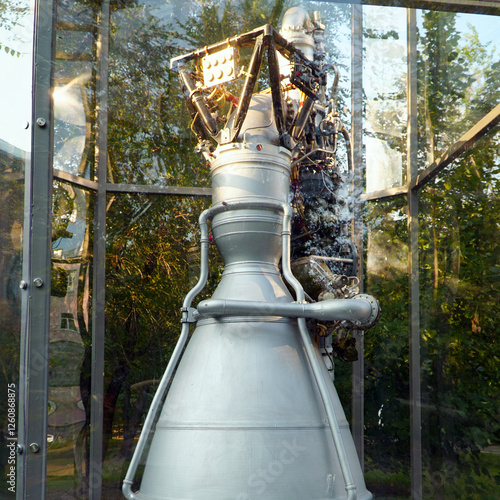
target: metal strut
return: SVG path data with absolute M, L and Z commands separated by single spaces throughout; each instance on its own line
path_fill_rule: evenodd
M 343 442 L 338 423 L 326 383 L 321 371 L 304 318 L 298 318 L 297 321 L 301 338 L 305 351 L 310 363 L 325 409 L 330 429 L 338 457 L 344 480 L 347 496 L 347 500 L 357 500 L 357 493 L 351 469 Z M 290 246 L 291 228 L 292 208 L 286 205 L 283 205 L 284 214 L 283 218 L 282 241 L 282 264 L 283 274 L 286 280 L 293 288 L 296 294 L 296 298 L 297 302 L 301 303 L 305 301 L 305 295 L 302 286 L 292 273 L 290 263 Z

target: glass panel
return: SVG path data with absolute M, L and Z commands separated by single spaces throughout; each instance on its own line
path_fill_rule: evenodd
M 495 44 L 499 41 L 498 27 L 499 23 L 498 17 L 430 11 L 419 12 L 419 61 L 419 157 L 420 169 L 425 168 L 456 142 L 461 136 L 498 103 L 498 73 L 500 62 L 500 52 Z
M 363 9 L 364 15 L 364 55 L 363 86 L 366 99 L 365 118 L 366 178 L 366 192 L 372 192 L 402 185 L 405 181 L 404 168 L 406 149 L 406 124 L 407 120 L 406 99 L 406 11 L 402 9 L 390 9 L 382 7 L 368 7 Z
M 264 0 L 257 2 L 189 2 L 189 8 L 180 0 L 170 0 L 165 3 L 139 1 L 128 7 L 114 10 L 111 16 L 111 26 L 109 84 L 109 124 L 110 182 L 190 186 L 210 186 L 210 173 L 200 155 L 195 153 L 196 139 L 191 130 L 191 120 L 182 95 L 177 75 L 168 70 L 171 58 L 204 46 L 250 30 L 269 22 L 277 25 L 284 10 L 283 2 Z M 346 35 L 349 31 L 349 6 L 314 3 L 313 9 L 323 11 L 322 19 L 328 22 L 327 58 L 344 66 L 350 55 L 350 46 Z M 350 71 L 343 66 L 341 83 L 343 88 Z
M 186 36 L 186 23 L 194 23 L 201 5 L 192 3 L 192 9 L 185 9 L 185 3 L 173 1 L 162 5 L 140 1 L 131 6 L 113 11 L 111 17 L 111 27 L 109 81 L 109 142 L 110 182 L 191 186 L 209 186 L 209 174 L 201 157 L 193 151 L 197 141 L 190 129 L 189 115 L 185 113 L 185 104 L 181 94 L 177 77 L 168 70 L 171 58 L 179 54 L 181 45 L 193 48 L 189 38 L 183 40 Z M 208 31 L 208 26 L 200 25 L 200 31 Z M 215 21 L 218 14 L 212 9 L 212 16 Z M 193 26 L 193 35 L 197 36 L 197 29 Z M 211 25 L 210 29 L 217 30 L 217 25 Z
M 498 335 L 500 292 L 500 159 L 499 155 L 500 133 L 484 140 L 423 190 L 420 203 L 421 263 L 422 408 L 424 459 L 424 498 L 489 499 L 497 498 L 500 478 L 500 403 L 498 397 L 498 369 L 500 358 Z
M 89 179 L 94 177 L 94 126 L 95 58 L 96 25 L 93 21 L 93 12 L 90 8 L 71 2 L 58 2 L 56 30 L 56 46 L 53 96 L 54 110 L 54 151 L 53 168 Z
M 409 408 L 408 323 L 408 280 L 407 265 L 408 242 L 406 200 L 403 196 L 391 200 L 368 204 L 366 210 L 367 242 L 366 292 L 377 298 L 380 302 L 382 313 L 379 324 L 365 333 L 365 475 L 368 489 L 379 499 L 410 498 L 410 431 Z
M 14 2 L 0 0 L 0 89 L 2 116 L 0 123 L 0 198 L 1 202 L 0 217 L 0 439 L 0 469 L 2 476 L 0 483 L 0 498 L 14 498 L 16 491 L 16 446 L 19 410 L 18 392 L 19 386 L 19 358 L 21 323 L 21 290 L 19 286 L 22 276 L 22 261 L 24 193 L 25 172 L 30 166 L 32 45 L 33 19 L 29 1 L 22 0 Z
M 91 336 L 92 244 L 92 195 L 70 184 L 55 182 L 53 189 L 52 266 L 49 347 L 49 395 L 47 477 L 47 498 L 60 498 L 62 493 L 68 498 L 84 498 L 87 490 L 88 467 L 90 402 Z
M 185 295 L 199 278 L 199 241 L 198 214 L 209 206 L 209 199 L 197 198 L 172 198 L 138 195 L 110 197 L 108 204 L 106 323 L 105 383 L 104 395 L 103 492 L 104 498 L 119 498 L 122 481 L 143 422 L 156 389 L 180 333 L 180 309 Z M 215 249 L 211 246 L 211 280 L 217 279 L 220 269 Z M 207 299 L 213 291 L 214 286 L 209 284 L 200 296 Z

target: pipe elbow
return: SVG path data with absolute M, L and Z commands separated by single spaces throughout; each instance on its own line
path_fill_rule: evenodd
M 122 492 L 125 497 L 129 500 L 136 500 L 138 497 L 133 493 L 131 488 L 132 486 L 132 481 L 128 480 L 129 479 L 124 479 L 122 486 Z
M 363 330 L 371 328 L 377 324 L 380 318 L 381 310 L 379 303 L 373 296 L 365 294 L 359 294 L 354 296 L 351 300 L 363 300 L 366 304 L 366 309 L 367 315 L 363 318 L 359 318 L 351 322 L 356 326 L 356 327 Z

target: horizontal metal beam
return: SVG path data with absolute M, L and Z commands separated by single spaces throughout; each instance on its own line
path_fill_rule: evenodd
M 132 184 L 122 184 L 106 183 L 106 191 L 115 193 L 148 194 L 170 195 L 175 196 L 189 196 L 212 197 L 212 188 L 185 187 L 173 186 L 138 185 Z
M 407 186 L 400 186 L 368 193 L 363 193 L 360 197 L 360 201 L 371 201 L 389 197 L 391 197 L 407 193 Z
M 500 103 L 473 127 L 462 136 L 459 140 L 415 178 L 410 184 L 410 190 L 418 190 L 430 181 L 453 161 L 466 151 L 475 145 L 476 142 L 493 128 L 500 123 Z
M 212 197 L 212 188 L 207 188 L 172 186 L 143 185 L 129 184 L 123 184 L 105 183 L 105 191 L 112 193 L 149 194 L 173 196 L 187 196 Z M 98 191 L 98 183 L 94 181 L 53 168 L 53 178 L 76 185 L 82 188 L 94 191 Z
M 66 182 L 77 185 L 80 187 L 95 191 L 97 191 L 98 187 L 98 183 L 82 177 L 59 170 L 54 168 L 53 171 L 53 175 L 54 179 L 57 179 L 61 181 Z
M 339 3 L 358 3 L 362 5 L 373 5 L 393 7 L 402 7 L 418 9 L 436 10 L 492 15 L 500 15 L 500 4 L 499 0 L 357 0 L 329 0 L 330 2 Z

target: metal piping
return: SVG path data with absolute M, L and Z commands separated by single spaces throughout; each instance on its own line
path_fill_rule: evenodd
M 135 494 L 131 489 L 135 475 L 155 418 L 160 406 L 171 378 L 179 361 L 189 335 L 188 311 L 191 305 L 192 301 L 204 287 L 207 281 L 208 275 L 208 255 L 209 239 L 207 219 L 216 211 L 213 207 L 203 211 L 199 218 L 199 222 L 201 235 L 201 251 L 200 276 L 196 285 L 189 291 L 184 300 L 182 310 L 182 323 L 181 333 L 175 348 L 154 397 L 149 411 L 146 418 L 136 447 L 126 475 L 123 481 L 122 490 L 125 497 L 129 500 L 138 500 L 140 497 Z
M 209 242 L 207 220 L 224 211 L 257 207 L 283 212 L 282 247 L 282 267 L 284 278 L 292 287 L 296 294 L 297 304 L 276 304 L 221 300 L 213 300 L 202 301 L 199 305 L 208 316 L 213 310 L 214 316 L 219 315 L 215 311 L 217 307 L 226 307 L 225 315 L 240 312 L 247 314 L 262 314 L 263 309 L 268 316 L 272 312 L 282 315 L 296 316 L 304 312 L 304 316 L 297 319 L 301 339 L 315 378 L 324 406 L 343 476 L 348 500 L 357 500 L 357 494 L 355 485 L 338 424 L 325 380 L 323 376 L 306 326 L 305 317 L 322 317 L 340 314 L 341 310 L 344 314 L 343 320 L 346 314 L 353 314 L 353 319 L 367 321 L 374 315 L 378 315 L 378 305 L 363 296 L 362 300 L 344 299 L 337 301 L 325 301 L 326 307 L 318 307 L 308 308 L 307 306 L 321 306 L 321 304 L 305 304 L 305 294 L 300 282 L 292 275 L 290 264 L 290 245 L 292 209 L 288 205 L 271 202 L 259 203 L 242 201 L 229 204 L 225 203 L 206 210 L 200 215 L 199 222 L 201 234 L 201 252 L 200 275 L 198 282 L 185 297 L 182 309 L 182 327 L 180 336 L 153 400 L 126 475 L 123 481 L 122 491 L 127 500 L 140 500 L 140 496 L 136 495 L 131 489 L 135 475 L 155 418 L 173 373 L 179 361 L 189 335 L 189 312 L 192 301 L 205 286 L 208 276 L 208 246 Z M 341 302 L 347 302 L 349 307 L 343 308 Z M 274 310 L 269 311 L 270 305 Z
M 159 410 L 171 378 L 176 368 L 189 336 L 189 313 L 192 301 L 203 289 L 208 279 L 209 235 L 207 221 L 219 213 L 229 210 L 253 208 L 257 207 L 272 210 L 281 211 L 281 205 L 273 202 L 265 202 L 259 203 L 242 201 L 244 202 L 224 203 L 210 208 L 202 212 L 199 218 L 200 231 L 201 235 L 200 242 L 201 247 L 200 260 L 200 276 L 198 282 L 188 293 L 183 301 L 182 312 L 182 326 L 179 338 L 156 392 L 144 423 L 138 442 L 122 485 L 122 492 L 127 500 L 140 500 L 140 496 L 136 495 L 131 489 L 138 466 L 143 453 L 156 416 Z
M 303 8 L 287 12 L 293 44 L 268 25 L 230 40 L 238 47 L 254 44 L 253 56 L 246 77 L 239 101 L 220 131 L 213 128 L 214 110 L 204 89 L 188 89 L 193 80 L 182 64 L 193 57 L 199 59 L 215 50 L 216 45 L 174 60 L 188 91 L 188 105 L 200 140 L 199 147 L 211 164 L 213 207 L 201 214 L 202 256 L 200 279 L 183 301 L 181 335 L 155 396 L 122 488 L 127 500 L 179 497 L 206 499 L 263 496 L 253 477 L 269 459 L 273 465 L 285 438 L 296 440 L 305 452 L 295 456 L 280 481 L 270 485 L 264 498 L 325 498 L 325 480 L 328 497 L 351 500 L 372 498 L 365 486 L 341 404 L 306 325 L 305 317 L 329 321 L 350 321 L 362 329 L 374 325 L 380 312 L 376 300 L 364 294 L 306 305 L 304 289 L 292 273 L 290 247 L 293 210 L 289 203 L 290 179 L 295 142 L 288 133 L 300 140 L 307 126 L 316 135 L 297 148 L 302 161 L 324 147 L 334 157 L 336 144 L 327 136 L 342 133 L 349 147 L 348 135 L 333 113 L 328 128 L 323 130 L 311 113 L 327 120 L 326 108 L 334 105 L 325 103 L 326 76 L 320 53 L 324 27 L 317 16 L 312 23 Z M 206 221 L 212 216 L 211 233 L 226 267 L 212 299 L 200 302 L 197 309 L 190 304 L 205 284 L 208 271 L 208 231 Z M 271 94 L 253 94 L 265 47 L 267 51 Z M 155 421 L 156 425 L 140 491 L 132 492 L 133 479 Z M 286 86 L 281 86 L 276 50 L 295 68 Z M 321 170 L 332 165 L 332 159 L 322 154 L 305 167 Z M 200 320 L 188 345 L 189 324 Z M 210 135 L 219 144 L 215 152 L 205 139 Z M 261 358 L 267 360 L 258 370 L 253 360 Z M 295 302 L 284 280 L 290 284 L 296 295 Z M 166 449 L 178 450 L 175 455 L 165 454 Z M 201 75 L 199 64 L 191 75 Z M 284 123 L 285 114 L 296 119 Z M 226 373 L 234 373 L 228 386 Z M 257 394 L 254 387 L 266 387 Z M 293 316 L 297 321 L 279 319 Z M 290 366 L 292 357 L 299 362 Z M 291 493 L 290 480 L 296 487 Z M 328 437 L 327 424 L 333 439 Z
M 313 109 L 314 105 L 314 99 L 309 96 L 307 96 L 293 125 L 291 135 L 294 140 L 299 140 L 302 135 L 308 119 Z
M 220 316 L 243 315 L 274 316 L 311 318 L 327 321 L 347 320 L 359 322 L 365 327 L 371 326 L 372 320 L 378 316 L 378 305 L 374 299 L 362 298 L 364 299 L 333 299 L 310 304 L 306 303 L 254 302 L 237 300 L 209 299 L 199 303 L 195 319 L 206 316 L 215 317 Z
M 201 92 L 196 86 L 188 72 L 182 68 L 179 73 L 182 82 L 186 88 L 189 96 L 192 100 L 192 103 L 196 109 L 207 130 L 212 136 L 216 135 L 218 130 L 216 121 L 210 112 Z
M 353 153 L 352 146 L 349 133 L 345 127 L 344 126 L 341 130 L 342 135 L 344 138 L 346 145 L 347 150 L 348 168 L 350 172 L 353 172 L 353 162 L 352 157 Z
M 338 424 L 325 380 L 321 371 L 304 318 L 298 318 L 297 323 L 306 354 L 309 360 L 324 405 L 343 476 L 347 495 L 347 500 L 357 500 L 357 494 L 356 488 Z M 304 303 L 305 299 L 304 291 L 301 284 L 293 275 L 290 265 L 290 246 L 292 209 L 285 204 L 283 207 L 284 213 L 282 235 L 282 268 L 285 279 L 293 288 L 296 294 L 297 302 Z

